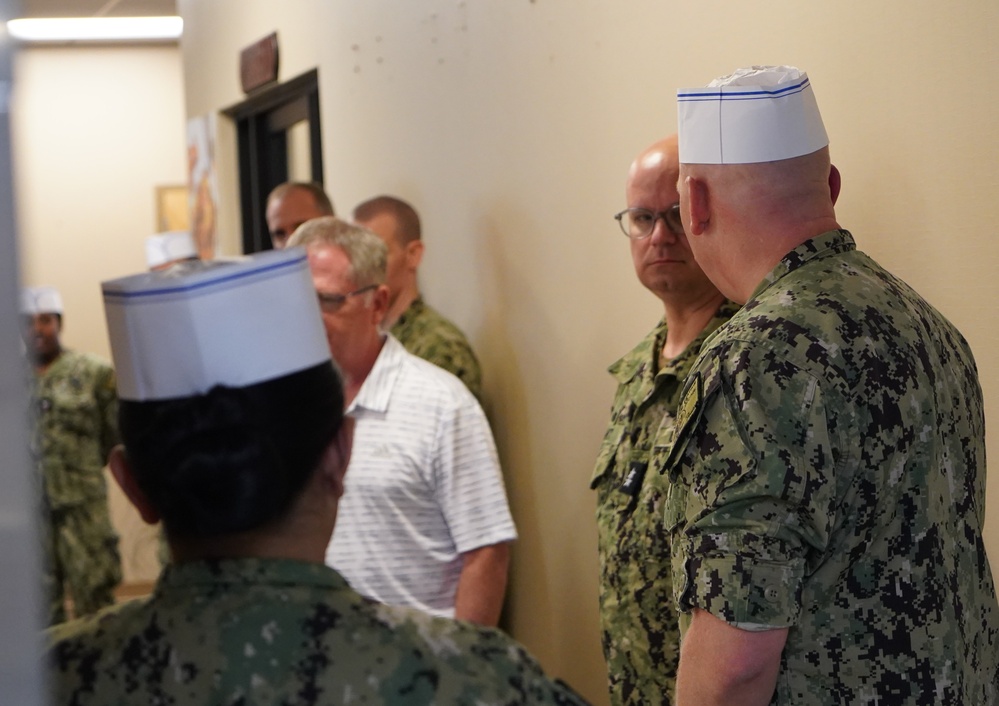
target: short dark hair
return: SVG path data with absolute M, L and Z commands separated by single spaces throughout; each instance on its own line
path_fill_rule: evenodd
M 297 190 L 307 191 L 312 197 L 318 209 L 325 215 L 335 215 L 334 207 L 330 198 L 325 191 L 321 184 L 314 182 L 305 182 L 289 181 L 278 185 L 269 194 L 267 200 L 268 205 L 273 200 L 281 198 L 290 191 Z
M 194 539 L 218 536 L 257 528 L 286 515 L 343 424 L 344 398 L 339 374 L 330 362 L 282 377 L 242 388 L 216 386 L 204 394 L 167 400 L 120 402 L 119 424 L 127 455 L 140 488 L 161 517 L 168 536 Z
M 397 225 L 397 235 L 401 246 L 421 238 L 421 228 L 419 216 L 413 207 L 408 203 L 396 197 L 385 195 L 380 195 L 364 202 L 355 207 L 353 217 L 355 221 L 369 221 L 375 217 L 384 213 L 392 215 Z

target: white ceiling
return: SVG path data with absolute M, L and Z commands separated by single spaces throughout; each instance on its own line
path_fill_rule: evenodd
M 113 17 L 130 16 L 168 16 L 177 14 L 176 0 L 20 0 L 22 13 L 20 17 L 80 17 L 103 16 Z

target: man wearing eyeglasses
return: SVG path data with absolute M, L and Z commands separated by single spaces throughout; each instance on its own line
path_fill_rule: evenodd
M 419 608 L 429 613 L 489 625 L 497 624 L 506 587 L 510 542 L 516 539 L 491 430 L 478 402 L 457 377 L 407 352 L 400 342 L 380 329 L 388 307 L 388 289 L 385 284 L 387 247 L 374 233 L 331 216 L 311 220 L 296 231 L 288 246 L 305 246 L 333 359 L 341 368 L 348 413 L 355 417 L 355 445 L 350 463 L 345 495 L 338 512 L 337 531 L 327 551 L 327 563 L 340 571 L 358 592 L 385 603 Z
M 644 477 L 657 471 L 648 467 L 652 447 L 672 426 L 684 380 L 706 338 L 736 312 L 739 306 L 727 300 L 704 275 L 691 253 L 679 214 L 677 136 L 670 136 L 649 146 L 632 162 L 626 185 L 627 209 L 614 216 L 628 240 L 638 280 L 664 304 L 664 315 L 650 335 L 608 369 L 619 383 L 609 423 L 590 486 L 597 491 L 597 517 L 600 560 L 600 604 L 604 653 L 607 663 L 612 704 L 670 704 L 674 690 L 678 663 L 679 631 L 670 578 L 670 549 L 661 531 L 662 493 Z

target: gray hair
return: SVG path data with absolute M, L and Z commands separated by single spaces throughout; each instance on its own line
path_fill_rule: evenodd
M 351 264 L 348 274 L 358 288 L 384 284 L 386 276 L 387 258 L 387 246 L 377 235 L 362 227 L 331 216 L 327 216 L 310 220 L 299 227 L 288 242 L 287 247 L 303 246 L 308 249 L 314 246 L 326 246 L 337 247 L 344 251 Z

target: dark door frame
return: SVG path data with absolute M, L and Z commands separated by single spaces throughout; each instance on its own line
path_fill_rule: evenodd
M 314 69 L 291 80 L 260 91 L 242 102 L 221 111 L 236 123 L 238 146 L 240 204 L 243 253 L 250 253 L 270 249 L 271 243 L 265 220 L 266 197 L 275 186 L 288 180 L 287 165 L 287 129 L 302 120 L 308 120 L 310 142 L 311 180 L 323 184 L 322 151 L 318 88 L 318 71 Z

